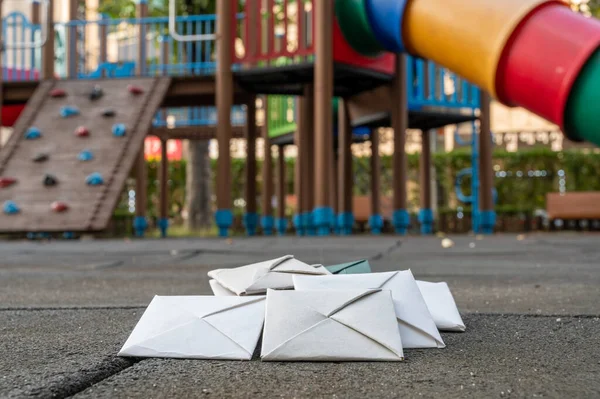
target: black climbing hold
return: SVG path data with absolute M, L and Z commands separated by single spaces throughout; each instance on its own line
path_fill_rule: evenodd
M 94 101 L 100 99 L 104 94 L 103 90 L 102 89 L 99 85 L 95 85 L 89 95 L 89 99 L 92 101 Z
M 116 115 L 116 111 L 114 109 L 110 108 L 107 109 L 106 109 L 102 112 L 102 116 L 105 117 L 114 117 Z
M 46 174 L 44 177 L 43 184 L 48 187 L 55 186 L 58 184 L 58 179 L 54 176 L 50 174 Z
M 40 153 L 33 157 L 33 162 L 40 163 L 45 162 L 49 159 L 49 155 L 45 153 Z

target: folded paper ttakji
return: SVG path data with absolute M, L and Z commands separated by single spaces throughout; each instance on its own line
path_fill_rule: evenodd
M 352 289 L 382 289 L 391 291 L 399 330 L 404 348 L 444 348 L 445 345 L 413 276 L 411 270 L 404 271 L 351 275 L 339 275 L 312 277 L 304 276 L 294 276 L 294 285 L 296 290 L 329 290 Z
M 267 293 L 266 313 L 261 354 L 262 361 L 403 361 L 403 350 L 390 291 L 374 289 L 311 291 L 279 291 L 270 289 Z
M 328 275 L 331 273 L 321 265 L 310 265 L 295 259 L 291 254 L 280 258 L 231 269 L 220 269 L 209 271 L 208 276 L 213 279 L 221 286 L 239 296 L 247 295 L 264 294 L 267 289 L 294 289 L 292 277 L 294 274 L 309 275 Z
M 422 281 L 416 281 L 420 290 L 438 329 L 442 331 L 448 331 L 463 332 L 467 329 L 461 317 L 452 294 L 446 282 L 435 283 Z
M 205 359 L 250 360 L 256 347 L 263 326 L 265 307 L 265 296 L 241 297 L 187 296 L 155 296 L 137 324 L 121 350 L 118 356 L 134 357 L 186 358 Z
M 336 265 L 326 266 L 326 269 L 330 271 L 333 274 L 356 274 L 371 273 L 371 268 L 368 260 L 360 260 L 356 261 L 350 262 Z

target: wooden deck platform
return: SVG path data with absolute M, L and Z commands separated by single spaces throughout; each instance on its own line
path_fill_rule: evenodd
M 11 216 L 0 212 L 0 232 L 101 231 L 108 225 L 126 180 L 143 145 L 144 138 L 150 130 L 156 112 L 172 85 L 170 78 L 136 78 L 124 80 L 107 79 L 92 82 L 83 80 L 65 81 L 46 81 L 38 86 L 18 121 L 6 146 L 0 150 L 0 177 L 17 178 L 17 184 L 0 189 L 0 207 L 6 200 L 14 201 L 22 211 Z M 62 119 L 59 115 L 62 106 L 78 106 L 80 115 Z M 94 84 L 101 85 L 105 95 L 94 102 L 89 99 L 88 95 Z M 86 177 L 93 173 L 100 173 L 104 180 L 104 184 L 97 186 L 86 185 Z M 39 128 L 43 136 L 36 140 L 25 140 L 25 132 L 32 126 Z M 117 137 L 111 133 L 115 123 L 123 123 L 128 127 L 124 137 Z M 53 201 L 63 201 L 69 208 L 65 213 L 56 213 L 50 208 Z M 95 157 L 91 162 L 78 161 L 78 155 L 84 149 L 91 150 Z M 48 93 L 54 88 L 64 89 L 69 95 L 65 98 L 51 98 Z M 89 129 L 91 135 L 86 138 L 75 137 L 74 132 L 79 125 Z M 48 187 L 43 184 L 45 174 L 52 174 L 59 181 L 56 186 Z M 126 88 L 129 83 L 143 88 L 143 93 L 137 96 L 130 93 Z M 108 107 L 117 111 L 113 118 L 102 117 L 101 112 Z M 36 163 L 32 160 L 37 154 L 48 154 L 47 162 Z

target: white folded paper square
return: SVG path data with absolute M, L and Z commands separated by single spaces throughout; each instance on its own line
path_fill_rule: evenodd
M 404 348 L 443 348 L 445 345 L 434 322 L 411 271 L 407 270 L 394 272 L 348 275 L 337 275 L 313 277 L 303 276 L 294 276 L 294 285 L 296 290 L 329 290 L 352 289 L 376 289 L 391 290 L 399 331 Z
M 121 350 L 118 356 L 136 357 L 186 358 L 211 359 L 250 360 L 258 342 L 264 321 L 265 296 L 240 297 L 188 296 L 155 296 L 137 324 Z
M 451 331 L 464 332 L 466 328 L 459 312 L 452 294 L 446 282 L 435 283 L 422 281 L 416 281 L 420 290 L 438 329 L 444 331 Z
M 262 361 L 363 361 L 367 360 L 388 361 L 403 361 L 402 345 L 395 317 L 390 291 L 364 289 L 339 291 L 334 290 L 322 291 L 286 291 L 268 290 L 267 297 L 266 313 L 261 354 Z
M 330 275 L 331 273 L 321 265 L 310 265 L 295 259 L 291 254 L 280 258 L 231 269 L 220 269 L 209 271 L 208 276 L 213 279 L 221 286 L 239 296 L 245 295 L 264 294 L 267 289 L 294 289 L 292 277 L 294 274 L 317 275 Z

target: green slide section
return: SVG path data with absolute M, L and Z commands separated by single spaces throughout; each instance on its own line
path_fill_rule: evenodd
M 383 51 L 383 49 L 371 29 L 365 5 L 363 0 L 335 0 L 335 13 L 342 32 L 346 40 L 354 50 L 365 56 L 371 57 L 376 56 Z
M 595 105 L 600 104 L 600 48 L 587 62 L 576 81 L 569 96 L 565 112 L 565 130 L 567 135 L 573 139 L 589 141 L 600 146 L 600 113 Z

